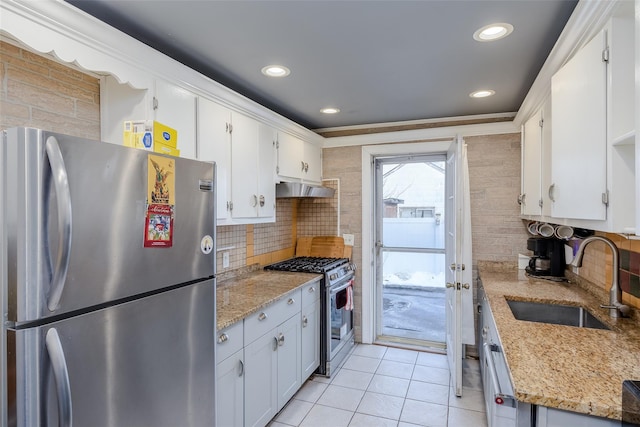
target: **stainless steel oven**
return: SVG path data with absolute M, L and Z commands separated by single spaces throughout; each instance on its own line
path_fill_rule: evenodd
M 329 377 L 340 365 L 354 346 L 353 315 L 353 282 L 355 274 L 355 266 L 346 258 L 302 257 L 297 257 L 264 267 L 271 270 L 304 272 L 324 274 L 321 283 L 320 345 L 320 365 L 316 373 Z
M 327 320 L 321 322 L 321 336 L 324 341 L 321 345 L 321 363 L 318 373 L 329 377 L 341 363 L 348 354 L 354 344 L 353 317 L 353 271 L 350 269 L 349 273 L 325 287 L 321 295 L 326 299 L 322 306 L 324 310 L 323 317 Z

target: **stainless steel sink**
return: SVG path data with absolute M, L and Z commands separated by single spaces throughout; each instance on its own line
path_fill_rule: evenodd
M 579 327 L 610 330 L 608 326 L 603 323 L 582 307 L 566 305 L 522 301 L 506 300 L 515 318 L 519 320 Z

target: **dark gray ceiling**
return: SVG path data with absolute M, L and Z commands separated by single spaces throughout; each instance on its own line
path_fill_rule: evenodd
M 571 0 L 350 1 L 294 1 L 88 0 L 67 0 L 72 4 L 255 101 L 311 129 L 341 126 L 517 111 L 577 3 Z M 476 42 L 471 36 L 478 28 L 496 22 L 508 22 L 516 28 L 508 38 L 489 43 Z M 281 79 L 266 78 L 260 71 L 263 66 L 276 63 L 291 68 L 291 75 Z M 473 100 L 468 93 L 485 88 L 496 90 L 496 96 Z M 325 105 L 341 108 L 340 114 L 328 116 L 318 112 Z

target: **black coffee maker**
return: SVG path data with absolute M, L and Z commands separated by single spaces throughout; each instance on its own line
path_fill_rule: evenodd
M 531 250 L 534 254 L 529 261 L 529 266 L 525 268 L 526 273 L 536 276 L 546 276 L 563 277 L 566 265 L 565 256 L 564 242 L 555 238 L 532 237 L 527 240 L 527 249 Z

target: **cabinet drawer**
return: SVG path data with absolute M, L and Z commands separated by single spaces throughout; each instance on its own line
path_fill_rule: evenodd
M 216 337 L 217 343 L 216 349 L 217 353 L 217 358 L 216 363 L 220 363 L 234 353 L 242 349 L 244 344 L 243 333 L 243 322 L 240 321 L 218 332 Z
M 247 344 L 252 342 L 291 317 L 295 314 L 300 312 L 301 306 L 301 291 L 298 290 L 288 294 L 281 299 L 251 315 L 244 320 L 244 333 Z
M 302 293 L 302 307 L 305 307 L 317 301 L 320 297 L 320 281 L 317 281 L 310 284 L 303 286 L 301 291 Z

